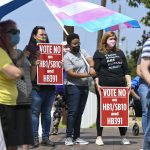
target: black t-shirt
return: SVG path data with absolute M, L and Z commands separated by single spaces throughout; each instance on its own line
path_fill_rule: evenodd
M 97 77 L 99 78 L 99 84 L 102 86 L 125 86 L 126 84 L 125 79 L 125 75 L 129 75 L 130 73 L 126 59 L 124 54 L 121 50 L 117 51 L 110 51 L 107 53 L 106 54 L 101 52 L 98 50 L 97 50 L 94 55 L 93 57 L 95 65 L 95 69 L 97 73 Z

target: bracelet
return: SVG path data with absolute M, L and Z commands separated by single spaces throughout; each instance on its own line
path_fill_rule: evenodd
M 94 66 L 90 66 L 90 68 L 94 68 Z

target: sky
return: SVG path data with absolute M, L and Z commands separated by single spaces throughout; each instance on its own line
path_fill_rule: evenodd
M 32 30 L 35 26 L 44 26 L 46 29 L 49 39 L 51 43 L 61 43 L 63 40 L 63 31 L 61 27 L 55 19 L 44 3 L 43 0 L 33 0 L 25 5 L 10 13 L 4 17 L 3 16 L 2 20 L 11 19 L 17 22 L 18 27 L 21 31 L 21 39 L 19 45 L 18 43 L 18 48 L 22 50 L 24 49 L 24 48 L 28 43 Z M 120 48 L 125 52 L 127 49 L 130 52 L 135 49 L 137 44 L 137 40 L 141 39 L 141 34 L 143 33 L 143 29 L 149 31 L 149 28 L 144 26 L 140 23 L 141 28 L 137 29 L 130 28 L 128 29 L 121 29 L 120 32 L 120 37 L 126 37 L 126 40 L 122 43 L 120 43 Z M 108 8 L 113 10 L 118 11 L 118 7 L 120 3 L 122 12 L 122 14 L 126 15 L 139 21 L 141 17 L 142 17 L 146 14 L 147 10 L 142 6 L 141 6 L 137 8 L 131 8 L 126 4 L 125 0 L 119 0 L 119 2 L 114 4 L 111 3 L 110 0 L 107 0 L 107 6 Z M 81 48 L 85 49 L 92 55 L 93 55 L 96 49 L 97 37 L 97 32 L 89 32 L 79 27 L 75 27 L 75 33 L 80 34 Z M 86 0 L 93 3 L 100 4 L 100 0 Z

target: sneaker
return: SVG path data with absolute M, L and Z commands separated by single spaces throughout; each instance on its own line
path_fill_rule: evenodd
M 29 149 L 32 149 L 40 147 L 39 146 L 39 141 L 38 140 L 34 140 L 34 144 L 29 147 Z
M 129 145 L 130 143 L 130 141 L 128 139 L 124 138 L 122 138 L 121 144 L 125 145 Z
M 71 137 L 69 137 L 65 139 L 65 145 L 70 146 L 74 145 L 73 140 Z
M 103 141 L 100 135 L 99 138 L 98 136 L 95 142 L 95 144 L 96 144 L 100 146 L 104 145 Z
M 54 147 L 55 145 L 55 143 L 48 139 L 44 139 L 46 140 L 42 140 L 41 145 L 43 146 Z
M 85 145 L 89 144 L 89 142 L 84 140 L 85 139 L 78 138 L 74 140 L 75 145 L 76 144 Z

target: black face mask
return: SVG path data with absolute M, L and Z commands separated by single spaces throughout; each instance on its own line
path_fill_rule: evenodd
M 78 53 L 80 50 L 80 46 L 75 46 L 77 47 L 73 47 L 72 50 L 74 53 Z

